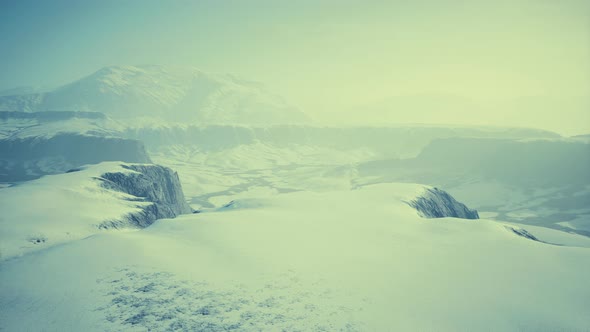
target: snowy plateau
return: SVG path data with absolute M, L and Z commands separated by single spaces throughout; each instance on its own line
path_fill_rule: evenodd
M 590 145 L 584 137 L 564 137 L 549 131 L 524 128 L 411 125 L 382 127 L 334 127 L 319 125 L 261 84 L 226 75 L 209 74 L 196 69 L 159 66 L 113 66 L 53 90 L 16 89 L 0 94 L 0 331 L 590 331 Z

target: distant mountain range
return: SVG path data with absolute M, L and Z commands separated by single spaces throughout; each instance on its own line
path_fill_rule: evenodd
M 33 92 L 29 89 L 13 89 L 14 95 L 7 92 L 0 94 L 0 111 L 36 112 L 43 111 L 85 111 L 100 112 L 117 119 L 141 119 L 151 122 L 166 121 L 199 124 L 231 124 L 264 125 L 292 123 L 304 123 L 309 120 L 304 113 L 291 106 L 279 96 L 269 93 L 262 84 L 243 80 L 230 75 L 212 75 L 191 67 L 173 67 L 147 65 L 143 66 L 117 66 L 105 67 L 90 75 L 74 82 L 54 89 L 40 92 Z

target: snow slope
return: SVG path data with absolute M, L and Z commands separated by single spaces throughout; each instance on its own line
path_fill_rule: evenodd
M 0 189 L 0 258 L 4 259 L 67 242 L 80 239 L 110 228 L 129 228 L 146 227 L 159 218 L 172 218 L 192 211 L 185 201 L 178 177 L 172 170 L 158 165 L 130 165 L 117 162 L 108 162 L 80 168 L 65 174 L 47 176 L 15 186 Z
M 211 124 L 216 123 L 262 124 L 285 123 L 298 123 L 307 121 L 307 117 L 301 112 L 288 104 L 281 98 L 268 92 L 261 84 L 247 81 L 228 75 L 218 75 L 208 74 L 191 67 L 171 67 L 147 65 L 145 66 L 117 66 L 105 67 L 86 77 L 48 92 L 7 96 L 0 96 L 0 111 L 20 111 L 24 112 L 45 111 L 91 111 L 104 113 L 118 119 L 128 119 L 129 123 L 137 124 L 141 121 L 152 124 L 167 121 L 183 123 Z
M 404 202 L 423 191 L 423 186 L 408 184 L 382 184 L 351 190 L 323 192 L 295 192 L 237 202 L 233 208 L 210 210 L 169 220 L 159 220 L 150 227 L 134 232 L 107 232 L 0 263 L 0 326 L 6 330 L 89 331 L 153 330 L 260 331 L 432 331 L 587 331 L 590 290 L 584 286 L 590 276 L 590 242 L 576 238 L 578 247 L 551 245 L 521 237 L 498 222 L 449 218 L 422 219 Z M 530 233 L 541 239 L 549 233 L 561 233 L 551 239 L 566 239 L 572 235 L 546 229 L 545 234 Z
M 590 149 L 590 144 L 571 140 L 525 140 L 462 138 L 451 138 L 432 141 L 416 158 L 402 160 L 398 159 L 390 159 L 360 163 L 356 168 L 359 177 L 353 181 L 359 185 L 386 182 L 416 182 L 444 188 L 456 198 L 484 213 L 484 217 L 533 225 L 543 226 L 590 235 Z

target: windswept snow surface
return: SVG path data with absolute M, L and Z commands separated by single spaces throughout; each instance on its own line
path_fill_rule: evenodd
M 127 150 L 120 143 L 131 137 L 145 142 L 152 161 L 178 171 L 187 201 L 198 213 L 154 221 L 169 210 L 141 197 L 180 197 L 179 190 L 159 190 L 160 171 L 136 184 L 135 175 L 142 170 L 108 162 L 19 184 L 0 184 L 0 331 L 506 331 L 589 331 L 590 287 L 590 244 L 588 199 L 590 190 L 586 169 L 588 145 L 549 132 L 529 129 L 408 126 L 392 128 L 327 128 L 304 125 L 307 117 L 259 84 L 224 75 L 212 75 L 193 69 L 156 66 L 110 66 L 66 86 L 42 91 L 13 91 L 0 96 L 0 140 L 16 155 L 5 154 L 5 170 L 19 169 L 28 178 L 59 172 L 81 165 L 40 143 L 53 142 L 76 157 L 88 152 L 97 158 L 82 164 L 104 161 L 105 144 L 97 151 L 59 142 L 80 142 L 87 137 L 114 142 L 114 152 L 148 157 L 138 140 Z M 183 200 L 171 211 L 192 212 Z M 477 220 L 447 218 L 443 216 L 477 217 L 474 207 L 481 211 Z M 444 192 L 426 186 L 399 181 L 423 183 L 443 188 Z M 33 155 L 18 165 L 18 154 Z M 422 202 L 416 209 L 407 202 Z
M 424 192 L 424 186 L 411 184 L 380 184 L 349 190 L 315 192 L 305 191 L 267 195 L 252 194 L 248 199 L 237 199 L 226 208 L 206 209 L 202 213 L 161 220 L 147 228 L 132 232 L 105 232 L 0 263 L 0 327 L 8 331 L 46 330 L 51 331 L 146 331 L 150 330 L 205 331 L 389 331 L 587 331 L 589 325 L 590 289 L 584 286 L 590 278 L 590 244 L 576 237 L 576 246 L 546 244 L 517 235 L 503 224 L 486 220 L 468 220 L 452 218 L 424 219 L 405 202 Z M 541 240 L 555 230 L 528 231 Z M 570 235 L 558 232 L 551 240 L 567 239 Z
M 84 238 L 108 228 L 131 228 L 144 227 L 154 222 L 157 218 L 174 217 L 182 213 L 190 213 L 192 209 L 186 204 L 177 176 L 172 170 L 156 165 L 129 165 L 118 162 L 106 162 L 100 164 L 81 168 L 65 174 L 47 176 L 15 186 L 0 189 L 0 260 Z

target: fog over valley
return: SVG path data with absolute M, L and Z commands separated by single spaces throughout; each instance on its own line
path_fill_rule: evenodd
M 583 1 L 460 2 L 454 1 L 399 2 L 301 1 L 296 3 L 212 1 L 41 2 L 8 0 L 0 3 L 0 171 L 0 331 L 589 331 L 590 252 L 590 7 Z

